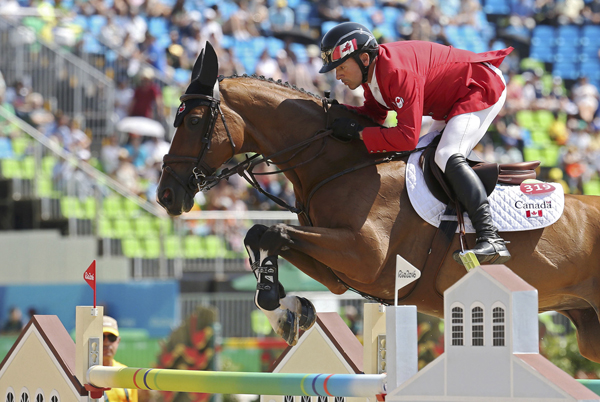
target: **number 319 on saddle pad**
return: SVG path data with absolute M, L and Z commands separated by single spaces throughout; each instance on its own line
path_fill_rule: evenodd
M 535 180 L 525 180 L 520 186 L 521 192 L 528 195 L 533 195 L 546 194 L 555 191 L 555 184 L 546 183 Z

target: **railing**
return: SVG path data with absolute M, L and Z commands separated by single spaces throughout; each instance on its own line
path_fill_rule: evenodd
M 72 117 L 81 118 L 84 125 L 83 129 L 88 130 L 95 136 L 104 136 L 113 133 L 114 87 L 113 81 L 103 74 L 72 54 L 51 43 L 40 41 L 29 28 L 18 25 L 3 17 L 0 17 L 0 68 L 7 83 L 11 84 L 19 80 L 30 83 L 33 91 L 41 94 L 47 103 L 46 107 L 55 112 L 59 110 Z
M 124 53 L 122 49 L 111 44 L 98 35 L 98 31 L 91 32 L 85 20 L 90 17 L 65 15 L 56 10 L 52 24 L 58 25 L 63 31 L 70 32 L 65 38 L 60 33 L 61 29 L 55 29 L 56 44 L 46 43 L 37 36 L 34 38 L 53 49 L 59 49 L 71 56 L 79 67 L 82 62 L 86 70 L 94 70 L 114 85 L 120 82 L 125 82 L 127 86 L 133 88 L 137 83 L 136 77 L 142 70 L 149 69 L 155 73 L 152 80 L 162 91 L 166 123 L 173 121 L 179 104 L 178 98 L 182 91 L 180 85 L 169 75 L 158 70 L 138 55 L 134 56 Z M 5 15 L 4 23 L 16 27 L 17 22 L 22 23 L 25 19 L 41 22 L 50 16 L 40 16 L 37 8 L 29 7 L 21 7 L 15 15 Z M 96 130 L 94 125 L 87 124 L 93 134 L 95 144 L 99 144 L 105 134 L 112 134 L 112 123 L 124 116 L 111 115 L 111 121 L 105 130 Z M 35 34 L 33 29 L 22 25 L 14 30 L 22 37 L 21 41 L 32 42 Z M 171 124 L 166 124 L 167 138 L 171 138 L 174 130 Z M 71 101 L 62 94 L 59 94 L 61 101 L 78 104 L 77 99 Z M 78 27 L 82 32 L 77 35 L 74 31 L 74 27 Z M 114 106 L 114 97 L 105 101 Z M 32 43 L 29 47 L 34 49 L 38 47 L 37 43 Z M 4 15 L 0 12 L 0 19 Z M 97 18 L 106 18 L 101 15 Z
M 254 337 L 258 335 L 253 328 L 253 319 L 254 325 L 269 326 L 268 322 L 258 324 L 256 320 L 266 320 L 264 314 L 258 310 L 254 303 L 254 293 L 199 293 L 187 294 L 180 295 L 181 317 L 187 317 L 199 306 L 216 308 L 218 315 L 217 321 L 221 326 L 221 333 L 224 338 L 237 338 Z M 363 304 L 368 301 L 351 292 L 338 296 L 325 292 L 293 293 L 289 294 L 303 295 L 311 300 L 319 312 L 339 312 L 347 306 L 354 306 L 358 314 L 362 317 Z
M 159 237 L 164 239 L 165 234 L 172 225 L 161 207 L 134 194 L 120 183 L 63 149 L 37 130 L 0 106 L 0 121 L 17 129 L 13 140 L 32 137 L 34 141 L 16 159 L 0 160 L 1 172 L 2 177 L 11 181 L 10 194 L 4 195 L 14 202 L 27 201 L 33 203 L 39 201 L 39 217 L 38 228 L 56 228 L 69 235 L 97 235 L 102 238 L 101 246 L 102 254 L 121 254 L 110 236 L 102 236 L 104 215 L 111 200 L 118 199 L 121 207 L 126 207 L 131 219 L 141 219 L 144 215 L 167 221 L 168 225 L 157 225 L 156 230 Z M 162 241 L 153 258 L 157 277 L 175 276 L 174 272 L 169 276 Z M 133 269 L 134 273 L 139 271 L 136 265 L 141 265 L 142 261 L 134 259 Z M 20 168 L 9 172 L 9 167 L 16 163 Z M 115 215 L 125 211 L 116 210 Z M 62 225 L 65 220 L 67 225 Z
M 141 208 L 156 216 L 165 216 L 166 214 L 162 208 L 143 199 L 130 192 L 127 188 L 117 181 L 96 169 L 80 159 L 76 156 L 66 151 L 33 127 L 1 107 L 0 108 L 0 116 L 37 141 L 33 148 L 33 152 L 35 159 L 35 171 L 38 172 L 42 170 L 42 156 L 44 148 L 61 158 L 66 162 L 80 170 L 90 177 L 94 184 L 100 186 L 104 186 L 135 203 Z M 66 193 L 70 195 L 74 195 L 73 182 L 69 183 L 65 183 Z M 35 191 L 33 195 L 38 196 L 39 192 L 37 180 L 38 175 L 34 175 L 33 179 Z

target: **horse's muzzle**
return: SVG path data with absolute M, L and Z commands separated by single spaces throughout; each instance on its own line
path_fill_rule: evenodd
M 157 191 L 157 201 L 167 212 L 171 216 L 178 216 L 185 212 L 188 212 L 193 206 L 193 198 L 184 192 L 181 196 L 178 196 L 172 188 L 168 187 L 163 189 L 160 185 Z

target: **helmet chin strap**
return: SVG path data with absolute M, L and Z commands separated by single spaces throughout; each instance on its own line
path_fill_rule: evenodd
M 374 58 L 372 59 L 370 54 L 366 53 L 369 57 L 369 63 L 366 67 L 360 58 L 360 54 L 356 54 L 352 56 L 354 58 L 358 65 L 362 73 L 362 84 L 367 83 L 368 77 L 368 73 L 370 65 L 374 62 Z

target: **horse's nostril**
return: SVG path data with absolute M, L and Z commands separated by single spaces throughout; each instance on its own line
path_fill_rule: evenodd
M 166 207 L 172 205 L 173 201 L 173 195 L 171 190 L 169 189 L 165 189 L 160 197 L 159 196 L 161 204 Z

